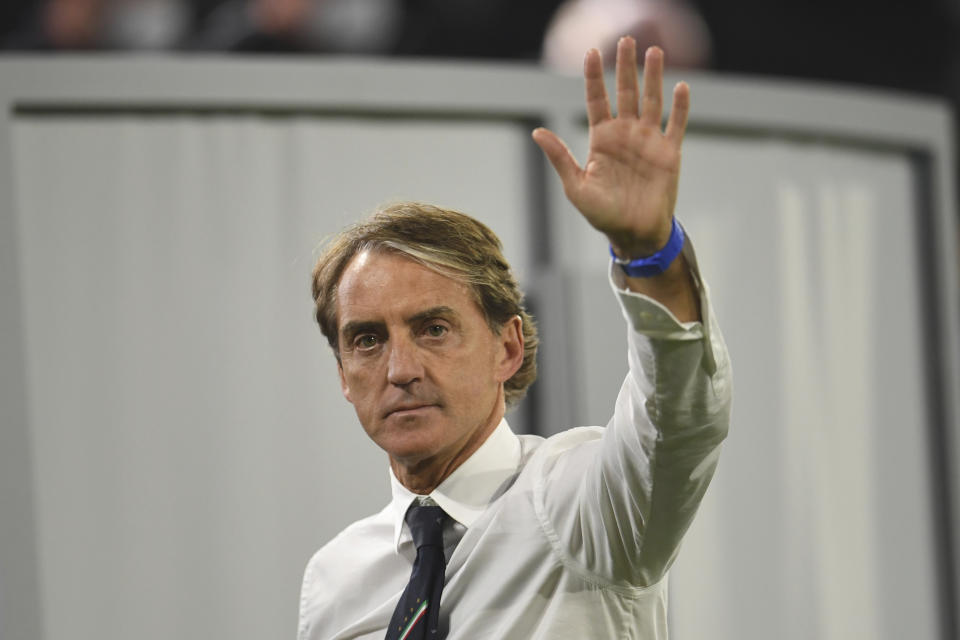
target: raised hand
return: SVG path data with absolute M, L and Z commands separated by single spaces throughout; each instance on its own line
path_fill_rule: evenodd
M 662 101 L 663 51 L 653 46 L 645 54 L 643 93 L 639 95 L 636 47 L 633 38 L 625 37 L 618 43 L 616 68 L 617 90 L 617 117 L 612 117 L 604 81 L 600 53 L 594 49 L 586 54 L 584 71 L 590 142 L 588 159 L 582 169 L 563 141 L 551 131 L 538 127 L 532 137 L 545 153 L 561 179 L 566 195 L 592 226 L 605 234 L 619 257 L 634 258 L 649 256 L 661 249 L 669 238 L 677 194 L 682 144 L 690 102 L 690 88 L 684 83 L 677 84 L 673 93 L 673 106 L 665 131 L 661 129 Z

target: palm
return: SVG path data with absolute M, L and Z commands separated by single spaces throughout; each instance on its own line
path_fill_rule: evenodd
M 595 228 L 606 233 L 627 233 L 634 231 L 641 235 L 657 234 L 663 227 L 663 220 L 669 221 L 676 198 L 680 156 L 679 151 L 665 141 L 659 130 L 645 125 L 639 120 L 607 120 L 592 129 L 589 155 L 580 178 L 569 190 L 569 198 Z
M 636 54 L 632 40 L 624 39 L 618 49 L 617 72 L 618 117 L 612 118 L 602 76 L 602 67 L 597 51 L 589 52 L 585 66 L 588 117 L 590 125 L 590 149 L 585 165 L 581 169 L 566 147 L 554 133 L 539 128 L 533 135 L 560 175 L 567 196 L 592 226 L 605 233 L 620 254 L 635 256 L 644 255 L 657 251 L 669 237 L 678 184 L 681 145 L 689 106 L 689 90 L 685 84 L 679 84 L 674 93 L 674 107 L 665 132 L 661 131 L 662 78 L 663 58 L 658 48 L 648 51 L 644 72 L 643 109 L 638 109 Z

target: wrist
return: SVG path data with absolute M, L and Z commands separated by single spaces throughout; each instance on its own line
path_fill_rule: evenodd
M 682 250 L 685 240 L 684 230 L 675 217 L 671 221 L 669 237 L 661 246 L 654 248 L 653 252 L 643 251 L 640 257 L 623 251 L 622 244 L 617 246 L 611 241 L 610 252 L 612 259 L 623 271 L 630 278 L 649 278 L 664 274 L 676 261 Z
M 631 228 L 615 230 L 603 230 L 611 247 L 619 258 L 631 260 L 648 257 L 662 250 L 668 242 L 673 230 L 673 221 L 675 217 L 671 216 L 667 219 L 659 222 L 652 228 L 646 228 L 640 231 Z

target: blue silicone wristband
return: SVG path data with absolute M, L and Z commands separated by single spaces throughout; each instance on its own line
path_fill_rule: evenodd
M 628 277 L 641 278 L 651 277 L 659 275 L 666 271 L 680 253 L 684 245 L 685 235 L 682 227 L 677 220 L 673 217 L 671 234 L 666 245 L 658 252 L 650 256 L 628 261 L 617 257 L 611 245 L 610 252 L 613 259 L 623 270 Z

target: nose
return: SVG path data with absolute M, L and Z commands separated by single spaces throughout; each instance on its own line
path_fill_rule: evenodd
M 423 376 L 423 369 L 415 345 L 403 338 L 398 338 L 390 341 L 390 348 L 387 369 L 387 378 L 391 384 L 402 387 L 421 380 Z

